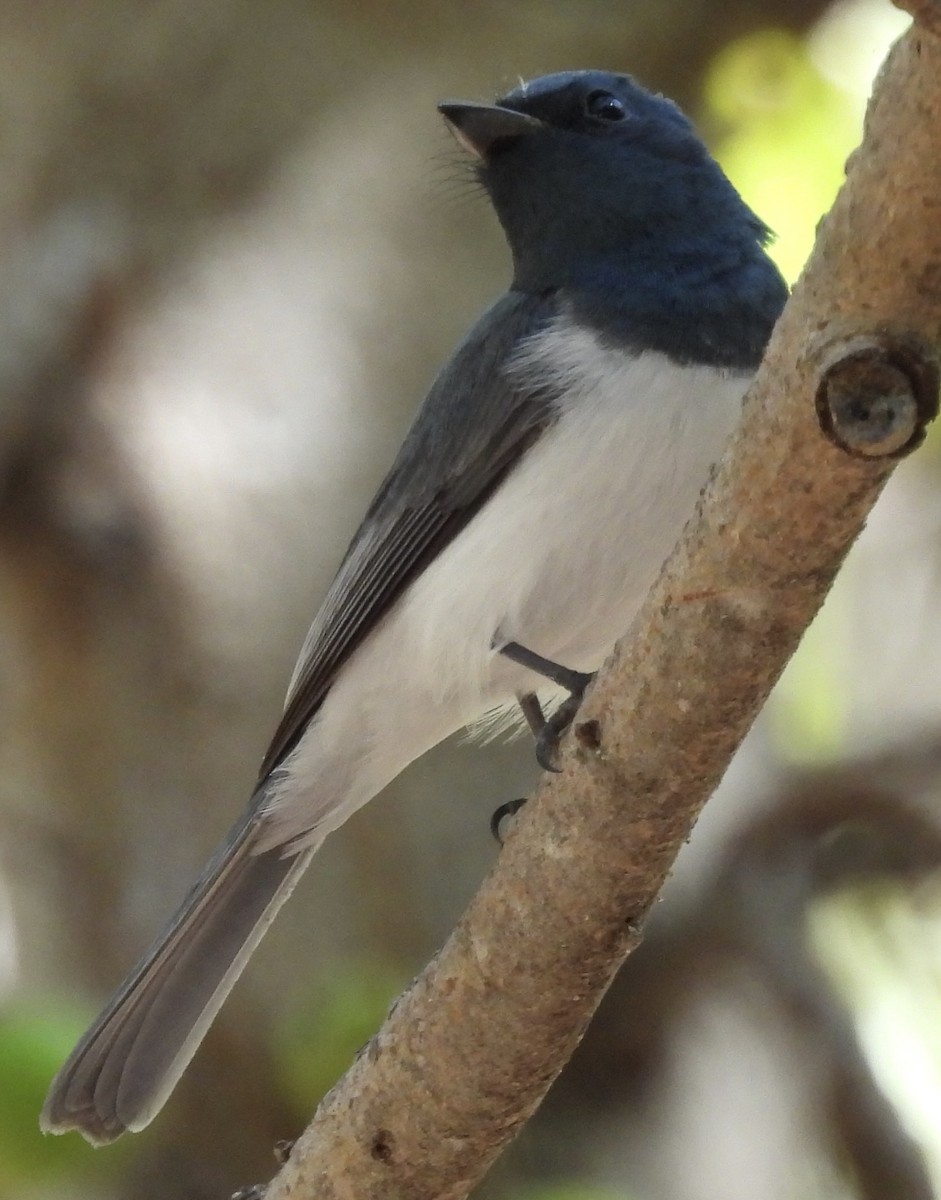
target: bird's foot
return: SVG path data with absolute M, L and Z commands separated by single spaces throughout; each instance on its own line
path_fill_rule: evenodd
M 569 696 L 550 717 L 546 718 L 536 693 L 527 693 L 519 698 L 520 708 L 534 736 L 537 762 L 547 771 L 558 773 L 559 769 L 555 764 L 561 738 L 573 721 L 587 688 L 594 678 L 594 674 L 572 670 L 543 657 L 516 642 L 508 642 L 500 648 L 500 653 L 517 663 L 541 675 L 569 692 Z

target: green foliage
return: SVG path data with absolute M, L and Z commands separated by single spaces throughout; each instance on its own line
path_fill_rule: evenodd
M 777 235 L 771 251 L 786 278 L 795 280 L 813 244 L 816 223 L 832 202 L 841 183 L 845 159 L 860 139 L 862 114 L 858 99 L 826 79 L 811 59 L 807 45 L 787 32 L 769 30 L 735 41 L 717 55 L 707 77 L 704 96 L 708 114 L 726 131 L 714 148 L 732 181 Z
M 274 1052 L 280 1080 L 287 1098 L 297 1104 L 299 1113 L 306 1114 L 348 1068 L 356 1055 L 380 1027 L 391 1004 L 408 982 L 400 970 L 373 959 L 335 965 L 319 984 L 316 992 L 292 1010 L 279 1024 L 274 1035 Z
M 98 1174 L 115 1166 L 115 1156 L 94 1158 L 94 1151 L 78 1136 L 43 1137 L 38 1127 L 38 1118 L 49 1082 L 72 1048 L 85 1025 L 84 1015 L 29 1008 L 22 1004 L 3 1008 L 0 1016 L 0 1194 L 25 1197 L 38 1185 L 87 1174 L 89 1167 Z
M 555 1184 L 527 1189 L 512 1200 L 630 1200 L 624 1192 L 614 1192 L 609 1189 L 603 1189 L 575 1182 Z

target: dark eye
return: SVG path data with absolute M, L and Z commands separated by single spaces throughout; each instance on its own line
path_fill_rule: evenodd
M 603 120 L 615 122 L 623 120 L 626 115 L 626 110 L 622 101 L 614 95 L 605 91 L 594 91 L 587 96 L 586 103 L 586 110 L 589 115 Z

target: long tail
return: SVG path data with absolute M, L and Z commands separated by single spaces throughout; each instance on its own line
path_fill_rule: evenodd
M 316 846 L 289 857 L 281 847 L 253 854 L 260 825 L 251 809 L 220 848 L 161 935 L 141 959 L 53 1080 L 41 1116 L 41 1126 L 46 1133 L 77 1129 L 93 1144 L 108 1144 L 127 1130 L 139 1130 L 149 1123 L 167 1099 L 258 942 L 308 864 Z

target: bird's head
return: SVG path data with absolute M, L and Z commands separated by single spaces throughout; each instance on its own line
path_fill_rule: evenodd
M 462 146 L 476 156 L 479 176 L 493 203 L 514 256 L 515 285 L 528 291 L 565 285 L 623 258 L 645 270 L 680 269 L 684 257 L 691 261 L 730 251 L 733 257 L 760 251 L 769 234 L 765 226 L 744 204 L 683 113 L 670 100 L 645 90 L 627 75 L 589 70 L 551 74 L 521 85 L 490 105 L 447 101 L 438 107 Z

